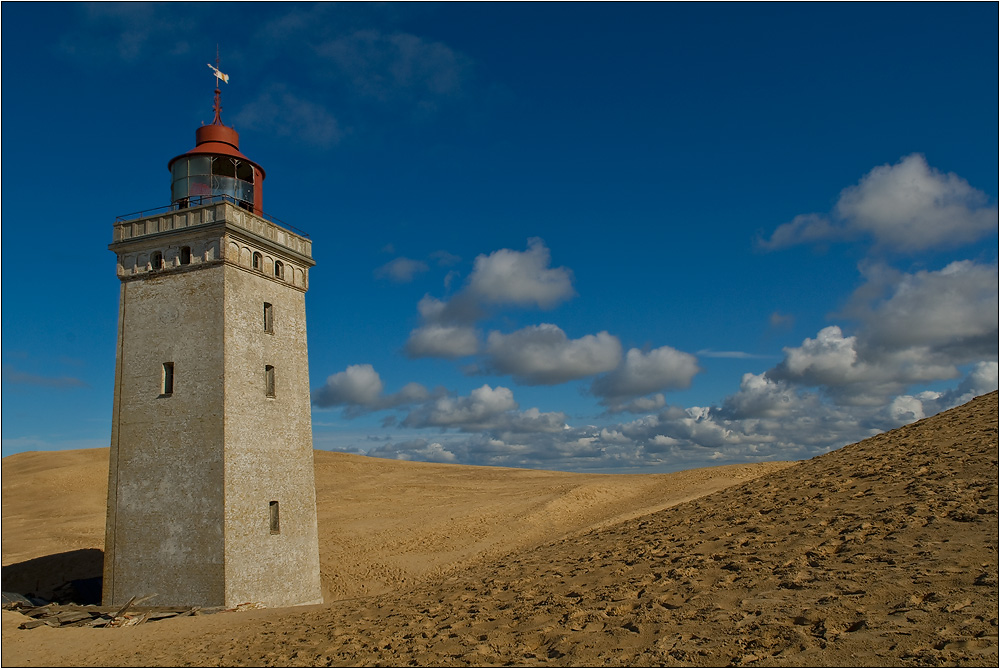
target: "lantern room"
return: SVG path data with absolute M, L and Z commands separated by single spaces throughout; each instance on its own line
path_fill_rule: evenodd
M 224 125 L 221 120 L 220 90 L 215 89 L 215 117 L 212 124 L 199 127 L 196 131 L 196 146 L 188 152 L 174 158 L 167 164 L 172 176 L 171 189 L 171 202 L 180 208 L 201 204 L 215 197 L 229 198 L 239 206 L 258 214 L 262 214 L 262 184 L 265 174 L 263 169 L 240 152 L 238 134 L 235 129 Z

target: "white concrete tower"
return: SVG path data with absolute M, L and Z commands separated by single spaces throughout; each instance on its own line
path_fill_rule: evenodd
M 214 123 L 197 128 L 195 149 L 171 159 L 172 205 L 117 219 L 110 249 L 117 254 L 117 274 L 121 281 L 104 568 L 103 599 L 106 605 L 125 604 L 130 598 L 151 596 L 146 605 L 232 606 L 255 601 L 270 607 L 321 602 L 304 296 L 313 262 L 309 237 L 262 214 L 263 170 L 239 151 L 237 132 L 221 122 L 220 90 L 216 89 Z

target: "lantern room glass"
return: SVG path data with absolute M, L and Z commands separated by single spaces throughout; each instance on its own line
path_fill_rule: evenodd
M 188 206 L 190 199 L 205 196 L 228 196 L 243 204 L 252 206 L 254 202 L 254 170 L 252 164 L 229 156 L 202 156 L 183 157 L 176 160 L 171 167 L 172 179 L 171 194 L 172 202 L 182 207 Z

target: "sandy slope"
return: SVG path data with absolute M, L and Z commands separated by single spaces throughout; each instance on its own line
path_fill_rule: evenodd
M 342 471 L 371 464 L 344 456 L 317 457 L 326 588 L 332 593 L 383 592 L 315 607 L 176 619 L 126 630 L 47 629 L 16 631 L 17 614 L 4 613 L 2 663 L 46 665 L 276 665 L 650 664 L 873 665 L 957 664 L 997 666 L 997 396 L 995 392 L 944 414 L 681 504 L 670 503 L 740 478 L 706 471 L 659 477 L 605 477 L 386 463 L 387 472 Z M 8 463 L 4 460 L 4 564 L 9 545 L 28 541 L 8 532 Z M 344 478 L 334 491 L 327 488 L 339 470 Z
M 657 510 L 784 467 L 789 463 L 730 466 L 663 475 L 611 476 L 405 462 L 318 451 L 315 456 L 322 581 L 326 601 L 392 591 L 481 560 Z M 53 588 L 70 579 L 100 576 L 104 535 L 108 458 L 107 448 L 59 452 L 28 452 L 3 458 L 3 566 L 43 557 L 73 552 L 57 562 L 60 574 L 33 573 L 13 583 L 6 569 L 3 587 L 48 596 Z M 34 572 L 51 570 L 54 561 L 46 558 Z

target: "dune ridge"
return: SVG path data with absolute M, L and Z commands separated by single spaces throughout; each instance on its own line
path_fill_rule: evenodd
M 130 630 L 126 636 L 111 630 L 57 629 L 15 630 L 15 614 L 4 612 L 3 664 L 156 665 L 667 665 L 854 666 L 939 665 L 996 666 L 998 658 L 997 393 L 991 393 L 958 408 L 807 461 L 750 477 L 650 510 L 648 500 L 618 492 L 620 505 L 610 503 L 546 540 L 550 527 L 508 552 L 479 551 L 412 569 L 413 583 L 375 576 L 352 580 L 381 594 L 356 595 L 321 606 L 171 620 Z M 575 475 L 529 472 L 538 496 L 511 519 L 555 515 L 560 504 L 586 504 L 588 485 L 601 487 L 600 478 L 554 494 Z M 399 516 L 376 518 L 390 552 L 419 539 L 391 531 Z M 368 484 L 360 482 L 355 490 L 340 490 L 347 509 Z M 5 478 L 4 552 L 9 542 Z M 426 490 L 409 491 L 432 505 L 436 502 Z

